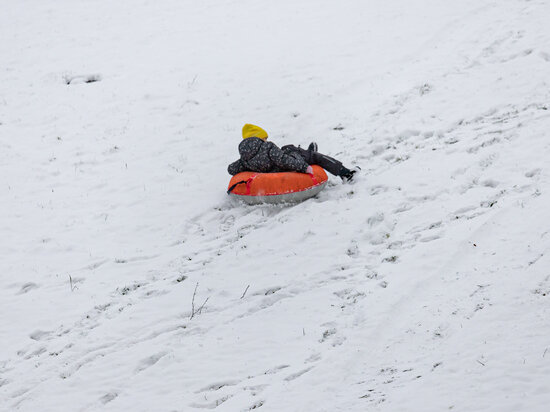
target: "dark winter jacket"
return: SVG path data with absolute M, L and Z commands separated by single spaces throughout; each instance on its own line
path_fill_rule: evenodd
M 228 167 L 229 174 L 234 175 L 244 171 L 249 171 L 265 173 L 289 171 L 293 171 L 305 173 L 309 165 L 297 152 L 286 152 L 282 150 L 273 143 L 261 139 L 256 137 L 250 137 L 243 140 L 239 145 L 240 159 L 232 163 Z

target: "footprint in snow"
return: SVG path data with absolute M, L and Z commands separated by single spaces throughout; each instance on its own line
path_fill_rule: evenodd
M 24 294 L 39 287 L 39 285 L 35 283 L 31 282 L 29 282 L 22 285 L 18 293 L 16 294 Z
M 29 335 L 30 338 L 37 341 L 43 340 L 48 338 L 52 333 L 53 332 L 49 331 L 36 330 Z
M 97 74 L 88 74 L 86 75 L 65 75 L 64 74 L 63 79 L 66 85 L 80 84 L 87 83 L 92 83 L 100 81 L 102 79 L 101 75 Z
M 532 178 L 538 176 L 540 174 L 541 170 L 540 168 L 534 168 L 536 169 L 532 169 L 532 170 L 525 173 L 525 177 L 530 178 Z
M 118 397 L 118 393 L 114 392 L 109 392 L 100 398 L 100 401 L 104 404 L 106 404 L 112 401 Z
M 138 373 L 154 365 L 162 358 L 168 354 L 168 352 L 164 351 L 150 356 L 141 360 L 135 369 L 135 373 Z
M 296 379 L 300 377 L 306 373 L 310 371 L 315 367 L 313 366 L 311 366 L 291 374 L 284 378 L 285 381 L 291 381 Z
M 334 327 L 330 327 L 323 332 L 322 336 L 319 340 L 319 343 L 323 343 L 329 341 L 330 339 L 331 343 L 331 346 L 335 347 L 340 345 L 343 344 L 346 339 L 346 338 L 337 334 L 338 330 Z M 325 324 L 328 326 L 333 324 L 333 322 L 328 323 L 330 324 Z
M 219 390 L 222 388 L 229 386 L 234 386 L 241 382 L 237 380 L 224 380 L 226 381 L 221 381 L 209 384 L 209 385 L 195 392 L 196 393 L 215 391 Z

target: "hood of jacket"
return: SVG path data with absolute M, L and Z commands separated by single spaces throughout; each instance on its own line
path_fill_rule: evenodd
M 250 137 L 243 140 L 239 145 L 238 149 L 242 160 L 248 161 L 258 154 L 261 148 L 265 143 L 265 141 L 257 137 Z

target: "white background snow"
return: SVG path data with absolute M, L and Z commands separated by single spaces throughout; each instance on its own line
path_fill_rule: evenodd
M 547 411 L 550 400 L 550 175 L 548 170 L 550 115 L 550 2 L 543 0 L 480 0 L 204 1 L 4 0 L 0 22 L 0 411 L 250 411 Z M 355 184 L 344 184 L 334 177 L 318 197 L 292 207 L 246 206 L 228 200 L 226 166 L 237 158 L 240 129 L 246 121 L 263 126 L 277 145 L 319 143 L 319 150 L 363 169 Z

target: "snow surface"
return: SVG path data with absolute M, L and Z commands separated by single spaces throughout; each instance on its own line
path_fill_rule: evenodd
M 249 411 L 546 411 L 550 402 L 550 175 L 548 167 L 550 116 L 550 2 L 543 0 L 418 0 L 189 1 L 23 0 L 4 3 L 0 15 L 0 161 L 0 411 Z M 228 200 L 226 165 L 237 158 L 240 129 L 246 121 L 263 126 L 278 145 L 318 142 L 320 150 L 364 171 L 353 185 L 334 178 L 318 197 L 291 207 L 245 206 Z

